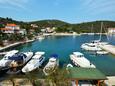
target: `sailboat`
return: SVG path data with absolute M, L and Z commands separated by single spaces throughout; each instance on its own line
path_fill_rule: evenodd
M 102 37 L 102 34 L 103 22 L 101 22 L 101 30 L 99 40 L 93 40 L 93 41 L 89 43 L 85 43 L 81 45 L 81 48 L 85 50 L 92 51 L 98 51 L 103 50 L 98 46 L 100 45 L 104 45 L 109 43 L 107 42 L 103 42 L 101 41 Z

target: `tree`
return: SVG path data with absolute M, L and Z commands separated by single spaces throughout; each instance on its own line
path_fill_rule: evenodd
M 55 70 L 56 71 L 46 77 L 47 82 L 48 82 L 54 86 L 70 86 L 70 83 L 67 79 L 67 71 L 64 67 L 63 69 L 58 68 Z

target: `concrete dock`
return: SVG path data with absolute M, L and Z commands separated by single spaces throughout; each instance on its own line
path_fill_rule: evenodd
M 28 40 L 26 41 L 18 42 L 11 44 L 8 45 L 4 47 L 0 47 L 0 51 L 2 51 L 9 48 L 17 46 L 23 44 L 28 43 L 30 43 L 36 40 Z
M 105 80 L 105 84 L 108 86 L 114 86 L 115 84 L 115 76 L 108 76 L 108 78 L 107 76 L 108 80 Z
M 115 55 L 115 46 L 113 45 L 107 44 L 103 45 L 105 44 L 101 45 L 98 46 L 103 49 L 104 50 L 105 50 L 114 55 Z

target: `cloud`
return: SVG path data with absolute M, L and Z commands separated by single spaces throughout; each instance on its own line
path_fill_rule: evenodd
M 30 0 L 0 0 L 0 5 L 8 6 L 12 6 L 21 8 L 25 9 L 25 6 L 24 5 Z
M 93 0 L 83 0 L 83 6 L 87 6 L 93 3 L 95 1 Z
M 97 15 L 107 13 L 108 15 L 109 12 L 114 13 L 115 13 L 115 7 L 114 3 L 115 5 L 115 0 L 94 0 L 96 1 L 92 0 L 87 0 L 87 2 L 84 2 L 84 8 L 83 9 L 85 12 L 86 13 L 90 15 Z

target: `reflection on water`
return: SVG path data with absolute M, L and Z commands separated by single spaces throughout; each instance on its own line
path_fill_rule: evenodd
M 17 47 L 15 48 L 21 51 L 25 51 L 25 52 L 30 50 L 34 52 L 41 51 L 47 52 L 45 54 L 46 60 L 43 66 L 44 67 L 48 60 L 50 55 L 54 53 L 58 54 L 59 55 L 60 67 L 65 66 L 67 65 L 65 64 L 71 63 L 70 58 L 69 60 L 69 56 L 72 52 L 76 51 L 79 51 L 85 54 L 83 55 L 88 59 L 102 72 L 107 75 L 115 75 L 115 56 L 111 55 L 112 54 L 106 55 L 95 55 L 92 53 L 87 52 L 83 51 L 82 51 L 80 47 L 82 43 L 89 42 L 94 39 L 97 40 L 99 39 L 99 35 L 92 36 L 90 35 L 83 35 L 79 36 L 53 36 L 47 37 L 41 41 L 37 40 L 32 43 L 25 44 Z M 109 41 L 110 43 L 115 45 L 115 36 L 109 36 Z M 41 73 L 37 71 L 33 71 L 35 72 L 30 73 L 36 76 L 40 74 L 41 76 Z M 102 36 L 102 41 L 108 41 L 106 36 Z

